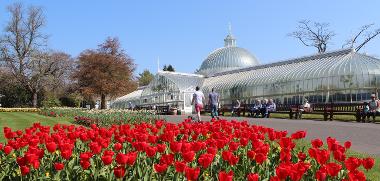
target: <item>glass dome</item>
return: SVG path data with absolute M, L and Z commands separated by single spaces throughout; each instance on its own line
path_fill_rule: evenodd
M 380 60 L 376 58 L 372 57 L 347 49 L 328 53 L 302 57 L 284 61 L 263 65 L 214 74 L 213 76 L 206 79 L 202 88 L 205 93 L 210 92 L 213 87 L 221 94 L 221 101 L 230 101 L 231 99 L 238 98 L 250 102 L 257 98 L 273 98 L 277 100 L 277 103 L 291 104 L 302 103 L 304 97 L 313 103 L 320 102 L 350 102 L 368 100 L 371 93 L 377 92 L 380 85 Z
M 255 66 L 259 64 L 258 60 L 247 50 L 236 46 L 236 39 L 230 34 L 224 39 L 225 43 L 225 47 L 220 48 L 210 53 L 208 57 L 204 60 L 198 72 L 196 73 L 202 74 L 208 76 L 218 73 L 232 70 Z

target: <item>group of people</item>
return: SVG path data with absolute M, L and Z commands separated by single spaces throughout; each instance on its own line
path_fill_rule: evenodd
M 256 99 L 254 105 L 250 108 L 251 116 L 256 117 L 269 118 L 271 112 L 275 112 L 276 110 L 276 105 L 273 99 L 266 99 L 262 100 Z M 198 121 L 201 121 L 201 110 L 203 109 L 204 105 L 205 96 L 204 95 L 200 90 L 200 89 L 197 85 L 195 93 L 193 95 L 192 101 L 192 105 L 194 105 L 195 110 L 197 114 Z M 218 114 L 219 100 L 220 98 L 218 93 L 213 88 L 211 92 L 208 96 L 208 103 L 210 107 L 211 113 L 211 117 L 213 118 L 217 118 L 218 120 Z M 234 115 L 238 112 L 241 106 L 241 101 L 237 99 L 233 101 L 231 114 Z
M 199 122 L 201 122 L 201 115 L 200 113 L 204 106 L 203 106 L 204 104 L 203 103 L 205 99 L 204 94 L 201 92 L 199 87 L 197 85 L 195 93 L 193 94 L 192 103 L 190 104 L 194 105 L 197 116 Z M 214 118 L 218 118 L 218 114 L 219 98 L 219 94 L 215 92 L 214 87 L 209 95 L 209 103 L 211 110 L 211 117 Z
M 367 102 L 364 102 L 364 104 L 363 108 L 361 112 L 362 120 L 362 122 L 370 122 L 370 117 L 372 117 L 372 122 L 375 122 L 375 117 L 378 115 L 380 115 L 380 100 L 376 99 L 376 95 L 374 94 L 372 94 L 371 97 L 371 101 Z
M 269 118 L 271 112 L 275 112 L 276 110 L 276 105 L 273 99 L 266 99 L 262 100 L 256 99 L 254 104 L 253 105 L 250 109 L 251 116 L 254 117 L 258 118 L 259 117 L 265 118 Z

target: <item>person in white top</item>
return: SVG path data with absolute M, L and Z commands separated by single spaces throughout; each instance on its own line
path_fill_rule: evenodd
M 197 111 L 198 121 L 201 122 L 201 117 L 200 113 L 203 108 L 203 101 L 205 98 L 204 99 L 204 94 L 201 92 L 199 87 L 197 85 L 195 93 L 193 94 L 192 105 L 196 106 L 195 107 L 196 113 Z

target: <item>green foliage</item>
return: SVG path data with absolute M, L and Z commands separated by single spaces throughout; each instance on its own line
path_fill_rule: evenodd
M 139 85 L 141 86 L 145 86 L 147 85 L 153 80 L 154 76 L 149 70 L 145 69 L 142 74 L 141 72 L 139 75 L 138 82 L 139 80 Z
M 42 106 L 45 107 L 56 107 L 61 106 L 61 102 L 60 101 L 57 97 L 53 96 L 46 96 L 44 100 L 42 102 Z
M 142 111 L 118 110 L 90 110 L 78 108 L 57 108 L 44 108 L 40 109 L 40 114 L 47 116 L 54 117 L 69 117 L 73 119 L 74 123 L 83 125 L 88 126 L 92 124 L 96 124 L 100 126 L 104 126 L 107 127 L 113 124 L 131 124 L 145 122 L 152 122 L 160 118 L 152 112 L 142 110 Z
M 164 65 L 163 70 L 164 71 L 176 72 L 175 71 L 175 70 L 173 66 L 169 64 L 168 66 Z
M 13 78 L 9 73 L 5 72 L 1 72 L 0 75 L 0 93 L 4 96 L 0 98 L 0 102 L 3 108 L 4 107 L 30 107 L 31 105 L 32 94 L 20 83 Z M 41 93 L 38 93 L 38 103 L 41 103 L 41 98 L 43 98 L 43 92 L 39 92 Z
M 80 107 L 82 100 L 83 102 L 83 96 L 82 98 L 81 94 L 77 93 L 72 93 L 66 96 L 64 96 L 58 99 L 60 100 L 62 106 L 69 107 Z

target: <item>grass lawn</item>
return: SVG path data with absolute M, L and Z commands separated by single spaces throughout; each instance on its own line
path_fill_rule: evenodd
M 20 112 L 0 112 L 0 142 L 4 142 L 5 139 L 3 133 L 3 127 L 7 126 L 8 127 L 12 128 L 12 130 L 22 130 L 31 126 L 32 126 L 33 123 L 38 122 L 46 126 L 47 125 L 52 126 L 58 123 L 63 124 L 71 124 L 71 120 L 73 120 L 72 118 L 64 117 L 49 117 L 41 115 L 36 113 Z

